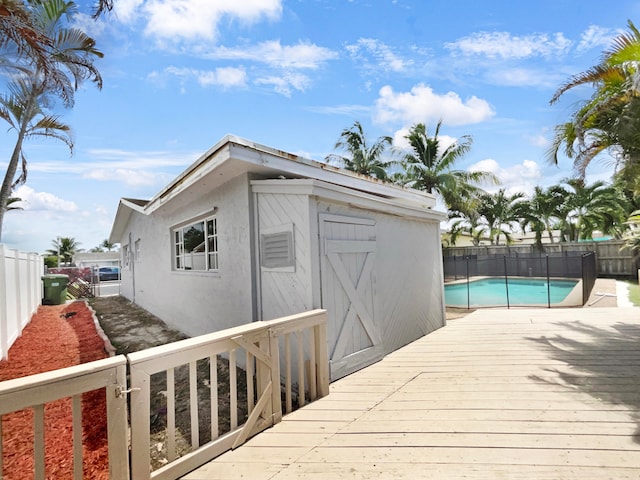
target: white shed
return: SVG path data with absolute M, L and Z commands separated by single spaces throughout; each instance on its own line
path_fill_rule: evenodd
M 333 380 L 381 359 L 386 354 L 444 325 L 443 275 L 439 225 L 445 214 L 433 210 L 435 199 L 431 195 L 385 183 L 228 135 L 149 201 L 121 199 L 109 240 L 122 244 L 122 294 L 188 335 L 197 335 L 253 321 L 265 320 L 317 308 L 328 309 L 328 346 Z

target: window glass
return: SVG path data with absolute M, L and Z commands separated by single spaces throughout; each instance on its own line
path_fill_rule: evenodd
M 189 224 L 174 230 L 174 264 L 176 269 L 202 271 L 218 269 L 217 221 L 215 217 L 211 217 L 200 221 Z

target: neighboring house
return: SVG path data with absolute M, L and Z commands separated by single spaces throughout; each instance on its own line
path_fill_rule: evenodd
M 76 266 L 80 268 L 89 267 L 87 268 L 98 267 L 118 267 L 120 263 L 120 251 L 113 251 L 111 252 L 83 252 L 74 254 L 73 261 Z
M 445 324 L 442 261 L 439 226 L 445 215 L 432 209 L 436 203 L 433 195 L 399 187 L 228 135 L 149 201 L 121 198 L 109 241 L 121 244 L 122 260 L 121 294 L 189 335 L 198 335 L 253 321 L 271 319 L 316 308 L 328 309 L 328 344 L 333 380 L 381 359 L 386 354 L 438 328 Z
M 455 244 L 451 244 L 451 236 L 450 232 L 446 230 L 441 230 L 441 242 L 444 248 L 451 247 L 460 247 L 475 246 L 474 239 L 469 233 L 465 232 L 460 232 L 456 237 Z M 487 236 L 483 236 L 479 241 L 479 245 L 490 245 L 490 240 Z

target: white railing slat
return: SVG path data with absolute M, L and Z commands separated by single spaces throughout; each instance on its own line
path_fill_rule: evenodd
M 218 387 L 217 362 L 217 356 L 210 356 L 210 391 L 211 429 L 211 436 L 212 440 L 219 438 L 218 405 L 218 394 L 219 396 Z
M 297 346 L 297 358 L 298 380 L 298 407 L 301 407 L 305 405 L 305 389 L 304 366 L 304 350 L 303 331 L 301 330 L 296 332 Z
M 36 480 L 45 480 L 45 447 L 44 424 L 44 404 L 40 404 L 33 407 L 34 417 L 34 474 Z
M 83 462 L 82 423 L 82 406 L 81 408 L 82 395 L 79 394 L 72 397 L 72 421 L 73 443 L 73 474 L 75 480 L 82 480 L 83 476 Z
M 167 424 L 166 428 L 167 434 L 167 458 L 170 463 L 177 458 L 176 453 L 175 424 L 175 368 L 171 368 L 167 370 L 166 378 L 167 388 L 166 398 L 167 402 Z
M 254 374 L 254 362 L 252 354 L 248 351 L 246 351 L 246 375 L 245 375 L 247 387 L 247 408 L 250 413 L 254 408 L 254 380 L 253 382 Z
M 199 420 L 198 403 L 197 380 L 197 366 L 196 361 L 189 362 L 189 390 L 190 412 L 191 436 L 191 449 L 195 450 L 200 446 L 199 435 Z
M 285 352 L 285 391 L 286 413 L 290 413 L 293 409 L 292 394 L 292 382 L 291 359 L 291 351 L 290 340 L 291 334 L 287 332 L 284 336 Z
M 317 397 L 317 375 L 316 368 L 317 362 L 315 350 L 315 340 L 313 336 L 314 335 L 310 335 L 309 348 L 309 369 L 308 367 L 309 375 L 309 382 L 310 400 L 315 401 Z
M 237 372 L 236 353 L 236 349 L 234 349 L 229 352 L 229 361 L 230 405 L 230 426 L 231 430 L 235 430 L 238 426 L 238 418 L 237 389 Z

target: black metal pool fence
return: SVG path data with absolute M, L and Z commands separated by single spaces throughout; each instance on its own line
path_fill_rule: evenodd
M 506 298 L 506 305 L 509 309 L 509 278 L 546 278 L 547 282 L 552 278 L 572 278 L 582 280 L 582 306 L 586 303 L 591 293 L 597 277 L 596 257 L 595 252 L 563 252 L 561 253 L 534 254 L 490 255 L 479 255 L 447 256 L 443 257 L 444 277 L 446 282 L 466 279 L 467 283 L 474 277 L 500 277 L 504 278 L 507 293 Z M 551 308 L 550 292 L 547 299 L 547 306 Z M 470 308 L 468 295 L 466 308 Z

